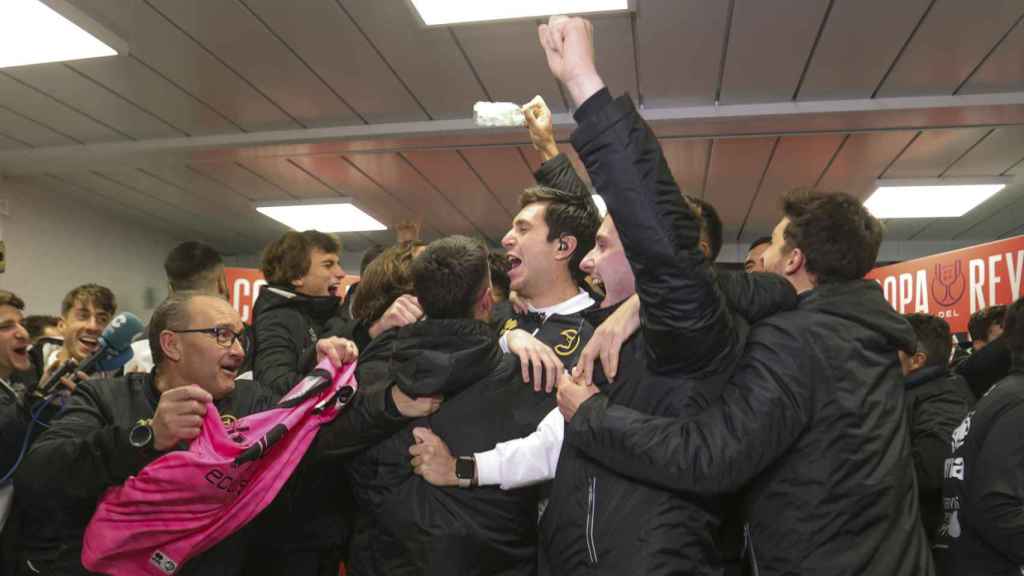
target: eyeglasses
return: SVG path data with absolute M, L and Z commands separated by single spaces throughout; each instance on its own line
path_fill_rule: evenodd
M 195 329 L 177 330 L 169 330 L 172 332 L 181 334 L 184 333 L 201 333 L 213 336 L 218 344 L 225 348 L 231 348 L 238 341 L 243 350 L 247 350 L 248 344 L 245 332 L 235 332 L 232 328 L 224 326 L 219 327 Z

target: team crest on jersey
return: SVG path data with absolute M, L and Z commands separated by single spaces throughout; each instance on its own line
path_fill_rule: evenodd
M 518 321 L 514 318 L 509 318 L 505 323 L 501 330 L 501 333 L 504 334 L 508 332 L 517 328 L 518 326 Z
M 580 340 L 579 330 L 575 329 L 566 329 L 560 333 L 565 340 L 564 342 L 555 346 L 554 349 L 557 355 L 564 357 L 572 355 L 579 346 Z

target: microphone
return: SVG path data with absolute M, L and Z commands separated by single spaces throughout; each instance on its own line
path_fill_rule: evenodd
M 132 358 L 131 344 L 136 335 L 143 331 L 144 327 L 140 319 L 135 315 L 129 312 L 124 312 L 114 317 L 102 333 L 100 337 L 98 350 L 78 365 L 72 360 L 67 361 L 50 374 L 46 381 L 37 386 L 37 393 L 43 396 L 49 395 L 56 387 L 62 378 L 79 371 L 87 374 L 91 374 L 97 371 L 113 371 L 119 369 Z

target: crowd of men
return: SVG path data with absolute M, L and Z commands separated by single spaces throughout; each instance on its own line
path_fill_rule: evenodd
M 292 388 L 321 361 L 343 366 L 357 361 L 358 391 L 337 418 L 323 424 L 285 483 L 254 519 L 178 565 L 155 551 L 154 573 L 208 575 L 257 574 L 334 575 L 343 564 L 348 574 L 824 574 L 845 575 L 1014 574 L 1024 572 L 1024 301 L 977 312 L 970 325 L 972 352 L 960 349 L 942 318 L 920 314 L 900 316 L 886 302 L 877 283 L 862 278 L 874 266 L 883 234 L 882 225 L 852 196 L 801 189 L 786 196 L 776 229 L 752 244 L 742 272 L 715 269 L 723 228 L 713 205 L 680 192 L 653 133 L 627 96 L 613 99 L 595 69 L 591 25 L 584 19 L 556 17 L 538 29 L 549 67 L 573 103 L 578 127 L 570 138 L 608 212 L 600 214 L 584 181 L 555 144 L 550 113 L 540 100 L 523 107 L 532 141 L 544 160 L 496 256 L 476 239 L 453 235 L 430 243 L 407 241 L 364 257 L 360 282 L 343 296 L 339 241 L 318 231 L 288 232 L 265 249 L 261 266 L 268 285 L 260 292 L 249 327 L 227 301 L 222 257 L 206 244 L 185 241 L 164 262 L 171 295 L 156 308 L 123 370 L 60 377 L 58 393 L 41 397 L 38 384 L 67 362 L 80 364 L 100 349 L 100 336 L 118 310 L 113 290 L 93 283 L 69 291 L 57 318 L 25 315 L 24 300 L 0 289 L 0 574 L 85 574 L 83 539 L 100 502 L 169 452 L 187 450 L 203 436 L 206 412 L 214 407 L 225 425 L 287 404 Z M 167 513 L 188 514 L 188 502 L 169 502 Z

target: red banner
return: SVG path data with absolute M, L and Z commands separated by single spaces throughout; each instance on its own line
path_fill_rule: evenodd
M 252 308 L 261 288 L 267 284 L 259 269 L 247 268 L 224 268 L 226 277 L 230 301 L 244 323 L 250 323 L 252 319 Z M 347 294 L 348 287 L 359 281 L 359 276 L 345 276 L 341 282 L 340 288 L 342 295 Z
M 954 333 L 967 331 L 967 323 L 972 313 L 993 305 L 1008 304 L 1020 298 L 1024 279 L 1024 235 L 873 269 L 866 277 L 881 283 L 886 298 L 897 311 L 904 314 L 919 312 L 935 315 L 946 319 Z

